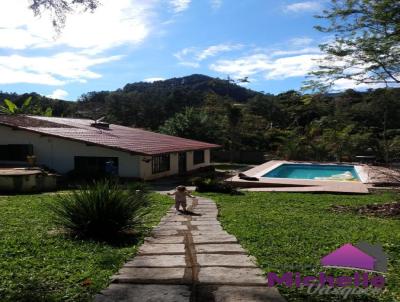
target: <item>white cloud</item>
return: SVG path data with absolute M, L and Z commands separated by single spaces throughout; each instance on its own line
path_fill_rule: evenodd
M 0 66 L 0 84 L 8 84 L 23 83 L 34 84 L 55 85 L 53 86 L 60 85 L 64 85 L 65 82 L 54 77 L 48 74 L 30 72 L 19 70 L 15 70 L 7 68 Z
M 314 40 L 312 38 L 306 37 L 297 37 L 299 38 L 294 38 L 289 41 L 290 44 L 295 47 L 301 47 L 311 45 Z
M 214 45 L 207 48 L 201 51 L 197 54 L 197 61 L 201 61 L 209 57 L 212 57 L 218 55 L 218 54 L 223 52 L 227 52 L 239 49 L 243 46 L 239 44 L 234 45 L 230 44 L 217 44 L 219 45 Z
M 49 95 L 47 95 L 47 97 L 55 99 L 58 99 L 65 100 L 65 98 L 70 94 L 66 91 L 61 89 L 57 89 L 55 90 Z
M 311 12 L 315 12 L 320 11 L 322 10 L 322 6 L 321 2 L 317 1 L 306 1 L 302 2 L 299 2 L 291 4 L 288 5 L 283 8 L 286 13 L 292 13 Z
M 51 25 L 51 19 L 46 13 L 40 18 L 34 17 L 32 12 L 28 8 L 29 1 L 19 0 L 21 1 L 0 1 L 0 48 L 24 49 L 31 48 L 51 48 L 57 46 L 66 46 L 96 53 L 125 44 L 138 45 L 148 36 L 151 29 L 152 11 L 155 1 L 120 0 L 116 1 L 110 0 L 103 0 L 101 6 L 92 14 L 87 12 L 85 13 L 68 15 L 66 26 L 61 34 L 58 38 L 54 38 L 55 32 Z
M 185 11 L 189 6 L 191 2 L 191 0 L 169 0 L 171 7 L 172 5 L 173 10 L 175 13 L 179 13 Z
M 244 77 L 257 74 L 270 68 L 271 64 L 269 57 L 265 54 L 260 53 L 242 57 L 232 60 L 218 60 L 217 62 L 210 65 L 210 69 L 221 73 L 228 74 L 238 77 Z
M 288 57 L 280 58 L 272 62 L 271 68 L 266 71 L 265 78 L 268 79 L 284 79 L 294 77 L 301 77 L 306 75 L 313 70 L 318 66 L 318 62 L 316 60 L 320 59 L 322 55 L 312 54 L 303 54 L 305 55 L 300 55 Z
M 385 83 L 370 83 L 372 84 L 366 83 L 358 83 L 354 80 L 348 79 L 340 79 L 336 80 L 332 88 L 333 91 L 341 91 L 349 89 L 360 90 L 383 88 L 385 87 Z
M 17 1 L 0 1 L 0 48 L 12 54 L 12 50 L 18 50 L 19 55 L 8 55 L 0 56 L 0 84 L 21 83 L 52 85 L 62 85 L 72 81 L 85 82 L 89 79 L 95 79 L 102 76 L 92 71 L 91 67 L 120 59 L 123 56 L 103 56 L 104 52 L 123 45 L 138 46 L 147 38 L 152 30 L 156 12 L 160 0 L 148 0 L 144 1 L 134 0 L 102 0 L 101 4 L 93 14 L 88 12 L 68 15 L 66 25 L 61 34 L 57 38 L 51 23 L 51 17 L 48 13 L 44 12 L 41 17 L 35 17 L 29 8 L 30 0 L 19 0 Z M 60 48 L 65 50 L 60 52 Z
M 142 81 L 151 83 L 153 82 L 166 80 L 164 79 L 166 78 L 161 77 L 149 77 L 151 78 L 147 78 Z
M 222 53 L 241 49 L 244 46 L 240 44 L 216 44 L 202 49 L 194 47 L 185 48 L 178 52 L 173 55 L 179 60 L 179 64 L 182 65 L 196 68 L 200 66 L 200 62 L 205 60 L 211 57 L 214 57 Z
M 210 69 L 222 73 L 232 75 L 236 77 L 257 76 L 261 76 L 266 79 L 283 79 L 295 77 L 305 76 L 316 67 L 318 63 L 315 60 L 320 58 L 321 56 L 316 49 L 311 48 L 309 49 L 289 50 L 257 53 L 231 60 L 220 60 L 210 65 Z
M 51 56 L 22 56 L 18 55 L 4 56 L 0 56 L 0 84 L 23 83 L 31 83 L 47 85 L 63 85 L 68 82 L 78 81 L 79 82 L 84 82 L 89 79 L 101 78 L 101 75 L 89 69 L 93 66 L 113 61 L 120 59 L 120 56 L 102 57 L 90 57 L 85 55 L 68 52 L 64 52 Z
M 253 49 L 253 53 L 249 55 L 243 55 L 233 59 L 220 59 L 208 66 L 212 70 L 222 74 L 228 74 L 233 78 L 251 77 L 251 82 L 259 80 L 282 80 L 290 78 L 298 77 L 302 78 L 306 76 L 311 72 L 318 69 L 319 64 L 325 65 L 324 60 L 325 56 L 318 48 L 314 47 L 296 48 L 294 43 L 289 42 L 286 49 L 282 50 L 277 49 L 271 50 L 259 48 Z M 331 91 L 342 91 L 348 89 L 365 90 L 371 88 L 376 88 L 383 87 L 383 84 L 373 84 L 359 83 L 355 80 L 345 79 L 340 79 L 335 81 Z M 360 68 L 348 68 L 345 73 L 354 74 L 360 72 Z M 344 63 L 338 62 L 338 65 Z
M 222 6 L 223 0 L 210 0 L 210 3 L 213 10 L 217 10 Z
M 180 61 L 179 64 L 180 65 L 193 68 L 198 68 L 200 67 L 200 63 L 196 62 L 182 61 Z

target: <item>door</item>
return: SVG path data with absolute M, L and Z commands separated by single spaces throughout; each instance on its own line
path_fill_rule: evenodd
M 179 153 L 179 174 L 182 174 L 186 173 L 187 169 L 187 161 L 186 152 L 181 152 L 183 153 Z

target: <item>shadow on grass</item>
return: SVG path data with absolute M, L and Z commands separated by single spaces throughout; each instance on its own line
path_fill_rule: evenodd
M 61 236 L 65 239 L 73 241 L 81 241 L 92 242 L 111 246 L 120 248 L 133 246 L 138 244 L 141 240 L 150 230 L 145 228 L 141 230 L 129 230 L 123 231 L 113 235 L 90 235 L 92 236 L 86 235 L 86 236 L 69 232 L 66 230 L 60 230 L 52 231 L 51 234 L 57 236 Z
M 31 302 L 53 302 L 58 301 L 54 294 L 54 288 L 46 283 L 44 280 L 42 280 L 26 276 L 27 277 L 20 277 L 17 284 L 17 288 L 15 288 L 9 292 L 6 290 L 0 294 L 0 301 L 8 301 Z

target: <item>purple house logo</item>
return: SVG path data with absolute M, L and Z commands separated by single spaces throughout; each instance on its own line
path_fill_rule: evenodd
M 348 268 L 370 271 L 387 272 L 387 255 L 384 253 L 381 245 L 372 245 L 366 242 L 362 242 L 355 246 L 349 243 L 347 243 L 321 259 L 321 264 L 326 267 L 331 267 Z

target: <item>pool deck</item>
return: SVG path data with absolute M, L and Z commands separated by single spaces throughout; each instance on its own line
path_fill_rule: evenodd
M 264 172 L 285 163 L 304 163 L 306 162 L 284 161 L 273 160 L 253 168 L 244 172 L 245 175 L 259 178 L 259 181 L 251 181 L 240 179 L 237 175 L 227 179 L 224 181 L 231 183 L 235 186 L 242 188 L 249 191 L 281 192 L 313 192 L 336 193 L 361 194 L 367 194 L 369 193 L 367 185 L 365 183 L 356 181 L 342 181 L 320 180 L 287 179 L 285 178 L 274 178 L 260 177 L 260 174 L 264 174 Z M 369 182 L 367 178 L 365 178 L 367 174 L 367 165 L 364 174 L 365 182 Z

